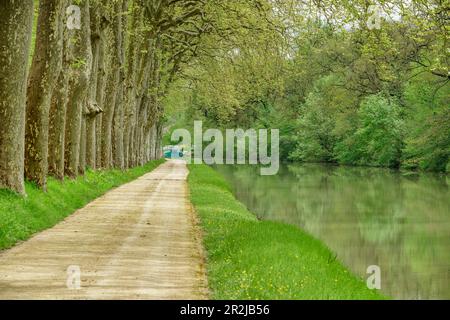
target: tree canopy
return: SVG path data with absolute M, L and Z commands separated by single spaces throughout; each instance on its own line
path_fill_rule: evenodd
M 0 4 L 3 26 L 1 33 L 0 130 L 0 186 L 24 193 L 24 177 L 45 189 L 48 174 L 59 178 L 79 176 L 87 169 L 116 168 L 123 169 L 139 165 L 161 156 L 162 137 L 166 127 L 190 126 L 193 120 L 205 120 L 209 125 L 223 128 L 233 126 L 281 129 L 281 154 L 285 160 L 321 161 L 444 171 L 448 169 L 450 144 L 449 103 L 448 0 L 375 1 L 293 0 L 76 0 L 28 0 L 19 2 L 7 0 Z
M 173 121 L 190 123 L 194 119 L 202 118 L 211 125 L 224 128 L 232 126 L 278 128 L 282 134 L 281 153 L 285 160 L 331 162 L 360 165 L 368 165 L 446 171 L 450 159 L 449 126 L 450 85 L 448 43 L 448 1 L 270 1 L 258 28 L 244 28 L 234 34 L 231 42 L 206 37 L 217 46 L 207 54 L 194 60 L 169 94 L 168 104 L 172 105 L 182 99 L 190 102 L 184 104 L 184 116 Z

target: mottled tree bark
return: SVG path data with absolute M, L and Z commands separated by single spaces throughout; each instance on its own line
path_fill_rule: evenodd
M 86 165 L 90 168 L 94 170 L 96 169 L 96 143 L 97 145 L 96 136 L 96 117 L 88 117 L 86 120 Z
M 159 102 L 161 93 L 160 90 L 160 72 L 161 50 L 161 42 L 158 37 L 155 42 L 152 65 L 150 75 L 150 82 L 148 94 L 145 107 L 146 113 L 143 124 L 146 136 L 149 144 L 147 153 L 152 160 L 157 158 L 157 151 L 158 129 L 160 117 L 162 116 Z
M 96 150 L 97 142 L 96 127 L 97 117 L 102 111 L 97 101 L 97 90 L 99 82 L 99 70 L 100 48 L 103 43 L 101 33 L 102 33 L 101 24 L 101 12 L 98 6 L 91 7 L 91 40 L 93 59 L 90 81 L 90 85 L 88 103 L 88 112 L 86 116 L 86 165 L 95 171 L 96 167 Z
M 131 32 L 128 39 L 127 57 L 126 64 L 127 70 L 125 82 L 126 87 L 125 92 L 124 138 L 124 159 L 125 167 L 130 168 L 132 165 L 131 161 L 133 149 L 132 146 L 133 129 L 133 124 L 136 111 L 136 97 L 137 93 L 136 86 L 136 82 L 138 74 L 138 67 L 140 59 L 140 50 L 143 42 L 136 31 L 140 28 L 143 20 L 143 11 L 138 7 L 132 11 L 133 13 L 130 24 Z
M 97 144 L 96 131 L 96 122 L 97 116 L 95 115 L 87 115 L 86 118 L 86 165 L 95 171 L 96 167 L 96 148 Z
M 34 182 L 39 186 L 46 190 L 46 186 L 48 167 L 49 112 L 51 103 L 52 95 L 62 66 L 63 38 L 63 19 L 64 1 L 58 0 L 41 0 L 39 3 L 39 13 L 36 37 L 36 44 L 28 82 L 26 118 L 25 153 L 25 175 L 27 179 Z
M 124 134 L 125 100 L 125 79 L 126 75 L 124 66 L 125 60 L 125 44 L 127 35 L 126 28 L 128 24 L 127 15 L 122 14 L 118 17 L 121 19 L 120 29 L 119 30 L 121 39 L 120 39 L 119 62 L 121 66 L 120 71 L 119 82 L 116 100 L 116 106 L 114 111 L 113 142 L 113 159 L 114 167 L 121 169 L 125 169 L 124 156 L 124 149 L 123 140 Z M 120 4 L 120 12 L 127 12 L 128 6 L 126 1 L 122 0 Z
M 69 78 L 65 68 L 59 74 L 57 89 L 54 90 L 50 109 L 49 140 L 48 169 L 49 174 L 58 179 L 62 180 L 64 177 L 64 149 L 65 135 L 66 115 L 68 92 L 68 84 Z M 68 63 L 65 61 L 63 65 L 64 66 Z
M 106 92 L 104 108 L 104 112 L 102 118 L 102 146 L 101 150 L 102 164 L 102 168 L 111 168 L 113 164 L 112 161 L 112 137 L 113 121 L 115 112 L 117 96 L 117 91 L 119 87 L 122 66 L 121 62 L 122 46 L 122 18 L 121 14 L 122 10 L 122 6 L 120 2 L 116 2 L 114 5 L 114 12 L 112 28 L 112 36 L 109 53 L 111 56 L 110 72 L 108 72 L 109 76 L 106 86 Z
M 75 30 L 74 35 L 72 40 L 74 44 L 72 64 L 71 67 L 71 77 L 69 83 L 69 92 L 67 108 L 66 121 L 65 154 L 65 174 L 71 177 L 76 177 L 78 173 L 80 154 L 80 142 L 82 122 L 82 114 L 84 105 L 88 92 L 88 88 L 92 63 L 90 23 L 89 0 L 83 0 L 79 3 L 81 10 L 81 30 Z
M 88 115 L 85 111 L 82 115 L 81 122 L 80 137 L 80 141 L 79 162 L 78 173 L 79 175 L 83 175 L 85 174 L 86 164 L 86 119 Z
M 149 154 L 150 156 L 150 160 L 154 160 L 156 157 L 156 152 L 155 154 L 156 146 L 156 127 L 157 126 L 153 125 L 150 130 L 149 139 L 150 149 Z
M 114 167 L 120 169 L 124 169 L 124 159 L 123 140 L 124 132 L 123 128 L 124 122 L 124 116 L 123 101 L 124 103 L 123 94 L 123 87 L 119 84 L 119 89 L 117 95 L 116 106 L 114 115 L 113 136 L 113 159 Z
M 96 133 L 95 131 L 96 139 L 96 169 L 101 169 L 102 165 L 101 151 L 102 141 L 102 136 L 101 138 L 102 132 L 102 125 L 103 119 L 102 121 L 103 115 L 101 114 L 96 117 L 95 122 L 96 122 L 95 127 Z
M 33 18 L 33 0 L 16 1 L 10 0 L 1 0 L 0 5 L 0 20 L 2 25 L 0 29 L 0 188 L 8 188 L 21 194 L 25 194 L 24 181 L 24 145 L 26 98 L 26 90 L 28 71 L 28 63 L 31 41 Z
M 144 52 L 147 52 L 140 58 L 139 65 L 138 74 L 136 82 L 136 96 L 134 116 L 131 125 L 133 129 L 132 138 L 132 153 L 131 166 L 142 165 L 143 163 L 143 155 L 144 151 L 143 148 L 145 136 L 145 128 L 147 116 L 147 108 L 149 101 L 149 92 L 153 71 L 155 64 L 155 45 L 156 43 L 154 34 L 150 32 L 149 37 L 150 39 L 146 41 L 146 44 Z
M 62 180 L 64 179 L 65 149 L 65 141 L 66 119 L 69 86 L 70 70 L 72 62 L 72 56 L 73 44 L 71 40 L 74 31 L 64 27 L 63 38 L 62 68 L 59 74 L 56 87 L 53 92 L 50 109 L 49 122 L 49 142 L 48 165 L 48 173 L 55 178 Z
M 98 63 L 97 76 L 96 101 L 100 109 L 104 112 L 104 102 L 105 90 L 107 78 L 106 67 L 107 69 L 106 62 L 107 59 L 106 54 L 106 49 L 105 30 L 101 30 L 101 42 L 99 46 Z M 95 155 L 95 162 L 96 168 L 101 168 L 102 164 L 101 147 L 102 149 L 102 132 L 103 114 L 101 113 L 96 117 L 95 122 L 95 134 L 96 138 Z
M 160 120 L 157 125 L 156 142 L 156 154 L 155 159 L 161 159 L 163 155 L 162 145 L 163 131 L 163 124 Z

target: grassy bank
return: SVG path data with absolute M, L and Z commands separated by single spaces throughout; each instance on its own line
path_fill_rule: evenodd
M 364 281 L 356 277 L 341 264 L 324 244 L 296 227 L 284 224 L 266 221 L 258 221 L 233 195 L 230 188 L 221 175 L 207 166 L 190 165 L 189 183 L 192 202 L 198 213 L 204 233 L 204 241 L 208 257 L 208 279 L 215 299 L 382 299 L 382 295 L 367 288 Z
M 26 240 L 35 233 L 51 227 L 83 206 L 102 195 L 113 188 L 133 180 L 152 170 L 162 163 L 165 160 L 159 160 L 148 163 L 144 166 L 124 171 L 117 170 L 99 171 L 88 171 L 84 177 L 80 177 L 75 180 L 67 180 L 63 182 L 50 178 L 48 184 L 48 192 L 44 193 L 31 184 L 26 184 L 27 197 L 23 198 L 6 190 L 0 190 L 0 250 L 10 247 L 22 240 Z

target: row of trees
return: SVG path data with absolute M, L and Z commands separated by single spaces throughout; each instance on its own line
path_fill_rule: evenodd
M 185 90 L 185 97 L 174 91 L 169 101 L 172 105 L 187 96 L 190 100 L 186 109 L 188 123 L 202 116 L 212 126 L 268 127 L 281 129 L 280 152 L 284 160 L 316 162 L 330 162 L 357 165 L 417 168 L 436 171 L 450 171 L 450 88 L 448 42 L 448 1 L 361 1 L 293 1 L 272 1 L 275 28 L 269 28 L 258 34 L 242 34 L 236 41 L 237 50 L 233 54 L 212 58 L 189 69 L 191 90 Z
M 257 7 L 263 13 L 259 1 L 243 1 L 235 0 L 224 3 L 217 0 L 38 0 L 5 0 L 0 2 L 0 47 L 0 186 L 25 194 L 24 177 L 45 190 L 48 174 L 63 180 L 65 176 L 73 178 L 84 173 L 86 169 L 129 168 L 161 156 L 161 141 L 164 119 L 164 110 L 161 100 L 192 59 L 215 49 L 213 43 L 204 41 L 205 36 L 214 34 L 222 42 L 237 28 L 243 26 L 250 27 L 245 12 Z M 33 20 L 37 30 L 33 34 Z

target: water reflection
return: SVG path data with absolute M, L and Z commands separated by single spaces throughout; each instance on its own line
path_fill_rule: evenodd
M 231 183 L 238 198 L 252 211 L 263 219 L 282 221 L 299 226 L 322 240 L 336 253 L 341 261 L 362 277 L 366 277 L 366 270 L 369 265 L 377 265 L 381 267 L 382 275 L 382 290 L 390 296 L 400 299 L 450 299 L 450 204 L 449 177 L 430 174 L 410 175 L 383 169 L 340 167 L 321 165 L 284 165 L 277 176 L 260 176 L 258 168 L 249 166 L 220 166 L 216 167 Z

